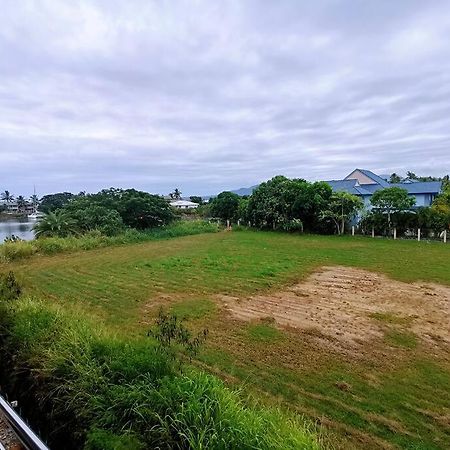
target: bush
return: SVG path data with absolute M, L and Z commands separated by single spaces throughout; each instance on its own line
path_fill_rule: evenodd
M 15 277 L 14 273 L 11 271 L 7 274 L 0 274 L 0 300 L 4 300 L 9 301 L 17 299 L 21 295 L 22 289 Z
M 32 243 L 27 241 L 18 241 L 16 242 L 8 242 L 0 245 L 0 257 L 5 260 L 10 261 L 16 260 L 29 257 L 33 255 L 36 251 L 36 249 Z
M 29 413 L 37 412 L 35 419 L 43 430 L 50 423 L 49 445 L 55 448 L 116 449 L 140 449 L 149 448 L 172 449 L 225 449 L 229 448 L 250 449 L 319 449 L 316 436 L 296 417 L 243 400 L 239 392 L 232 391 L 215 377 L 185 367 L 182 374 L 178 369 L 178 364 L 151 339 L 122 340 L 108 333 L 98 324 L 80 321 L 79 315 L 37 300 L 23 298 L 10 305 L 11 311 L 6 322 L 5 316 L 0 317 L 1 325 L 7 328 L 9 336 L 1 351 L 11 354 L 14 367 L 9 367 L 5 383 L 18 389 L 13 393 Z M 19 380 L 11 375 L 15 370 L 20 376 Z

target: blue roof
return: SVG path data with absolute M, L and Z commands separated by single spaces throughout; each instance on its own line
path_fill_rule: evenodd
M 408 191 L 409 194 L 437 194 L 441 192 L 442 186 L 442 182 L 424 182 L 404 183 L 400 183 L 390 184 L 390 187 L 399 187 Z
M 335 192 L 347 192 L 354 195 L 361 196 L 370 196 L 377 191 L 384 188 L 395 187 L 399 187 L 406 190 L 410 195 L 421 194 L 440 194 L 442 187 L 442 182 L 416 182 L 390 183 L 372 172 L 368 170 L 360 169 L 354 169 L 359 171 L 374 181 L 374 184 L 366 184 L 360 185 L 356 179 L 332 180 L 326 181 Z
M 324 181 L 329 184 L 334 191 L 339 192 L 347 192 L 354 195 L 371 195 L 371 193 L 361 186 L 357 184 L 357 180 L 353 179 L 348 180 L 336 180 Z

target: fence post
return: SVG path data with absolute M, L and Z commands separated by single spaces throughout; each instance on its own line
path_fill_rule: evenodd
M 352 236 L 356 235 L 355 234 L 355 226 L 352 226 Z
M 418 228 L 418 234 L 417 239 L 420 243 L 421 239 L 421 230 L 422 229 Z
M 446 243 L 447 241 L 447 230 L 444 230 L 443 242 Z
M 240 226 L 240 219 L 238 219 L 237 225 Z
M 376 237 L 375 236 L 375 231 L 373 226 L 372 228 L 372 238 Z
M 251 223 L 249 220 L 248 222 L 248 226 L 250 229 L 251 225 Z
M 397 231 L 396 227 L 394 227 L 393 232 L 393 237 L 395 241 L 397 238 Z
M 227 219 L 227 229 L 230 229 L 230 220 Z

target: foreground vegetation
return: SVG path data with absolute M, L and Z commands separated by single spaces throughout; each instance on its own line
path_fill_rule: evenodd
M 46 427 L 51 445 L 55 448 L 72 448 L 129 450 L 151 448 L 171 449 L 178 448 L 207 449 L 211 448 L 270 449 L 319 449 L 318 441 L 299 419 L 243 400 L 239 394 L 228 389 L 219 379 L 191 368 L 180 369 L 176 349 L 169 346 L 162 347 L 151 339 L 132 341 L 117 337 L 88 319 L 81 321 L 74 312 L 68 313 L 61 308 L 29 298 L 24 298 L 2 307 L 2 355 L 9 358 L 8 367 L 19 379 L 4 375 L 4 380 L 35 422 Z M 46 415 L 47 422 L 42 422 L 42 414 Z M 26 394 L 20 389 L 27 385 Z
M 117 235 L 109 236 L 102 234 L 99 230 L 94 230 L 81 235 L 74 235 L 63 238 L 61 237 L 52 237 L 42 238 L 31 241 L 9 241 L 0 246 L 0 260 L 11 261 L 30 257 L 36 254 L 49 255 L 64 252 L 70 252 L 84 250 L 90 250 L 103 247 L 112 246 L 157 240 L 218 231 L 217 224 L 213 224 L 203 221 L 178 221 L 162 227 L 143 230 L 127 229 Z
M 445 449 L 450 443 L 448 429 L 450 366 L 448 350 L 439 345 L 430 349 L 419 337 L 407 331 L 400 318 L 377 314 L 371 319 L 387 326 L 384 339 L 366 344 L 358 355 L 343 355 L 326 346 L 319 346 L 312 333 L 276 328 L 272 322 L 242 322 L 234 319 L 222 309 L 221 296 L 245 296 L 274 290 L 302 279 L 318 267 L 326 265 L 344 265 L 382 272 L 401 281 L 431 281 L 450 285 L 450 248 L 441 244 L 345 237 L 301 236 L 269 232 L 242 231 L 197 235 L 162 241 L 144 242 L 83 252 L 33 257 L 1 264 L 0 272 L 13 270 L 23 288 L 23 298 L 13 306 L 9 315 L 10 345 L 18 375 L 35 373 L 33 391 L 41 400 L 41 408 L 57 420 L 80 424 L 88 432 L 87 448 L 103 448 L 99 442 L 114 442 L 110 448 L 136 448 L 162 436 L 176 445 L 195 448 L 234 448 L 221 442 L 243 442 L 235 448 L 278 448 L 302 448 L 292 440 L 314 447 L 314 439 L 296 418 L 279 416 L 272 407 L 289 408 L 325 425 L 329 431 L 326 440 L 341 448 L 376 448 L 393 446 L 420 449 Z M 161 305 L 183 318 L 194 334 L 208 327 L 209 335 L 204 350 L 179 372 L 177 365 L 160 358 L 153 340 L 145 337 Z M 264 402 L 270 413 L 243 401 L 216 379 L 201 373 L 200 369 L 216 374 L 233 388 L 245 386 L 245 391 Z M 217 440 L 188 443 L 186 430 L 193 431 L 195 436 L 217 436 Z M 269 441 L 252 441 L 251 436 L 257 437 L 267 427 Z M 85 435 L 78 429 L 80 442 Z M 161 392 L 168 402 L 162 404 Z

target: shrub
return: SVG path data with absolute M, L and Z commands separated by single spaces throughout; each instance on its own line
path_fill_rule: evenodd
M 0 246 L 0 256 L 7 261 L 11 261 L 29 257 L 33 255 L 36 251 L 36 249 L 32 243 L 28 241 L 19 241 L 15 242 L 7 242 Z
M 15 277 L 14 273 L 11 270 L 8 274 L 4 275 L 5 274 L 0 274 L 0 300 L 4 300 L 9 301 L 17 299 L 21 295 L 22 289 Z

